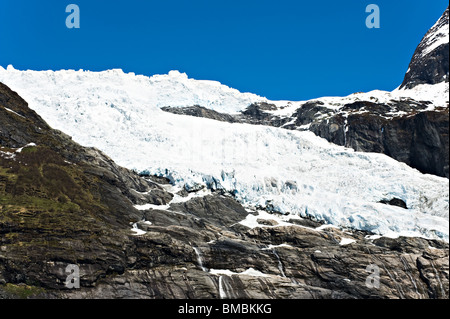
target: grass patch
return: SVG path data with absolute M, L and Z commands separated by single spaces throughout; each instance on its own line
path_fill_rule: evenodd
M 21 236 L 4 236 L 3 242 L 16 245 L 20 243 L 35 242 L 36 239 L 50 240 L 76 234 L 99 234 L 108 229 L 101 218 L 108 215 L 108 207 L 103 204 L 99 195 L 99 181 L 97 177 L 84 174 L 83 166 L 67 164 L 59 154 L 44 146 L 26 147 L 12 159 L 0 158 L 0 233 L 17 233 Z
M 2 287 L 3 291 L 12 298 L 17 299 L 27 299 L 31 297 L 36 297 L 46 291 L 42 288 L 41 287 L 31 286 L 24 284 L 15 285 L 15 284 L 8 283 Z

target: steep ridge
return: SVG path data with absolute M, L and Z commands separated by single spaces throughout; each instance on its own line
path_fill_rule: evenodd
M 133 194 L 138 191 L 158 194 L 158 200 L 171 199 L 171 195 L 155 184 L 144 180 L 134 173 L 118 166 L 109 158 L 96 149 L 82 147 L 74 142 L 66 134 L 52 129 L 33 111 L 29 109 L 26 102 L 0 82 L 0 220 L 1 248 L 0 281 L 13 282 L 41 281 L 39 285 L 47 285 L 54 281 L 55 273 L 40 278 L 41 268 L 46 266 L 44 261 L 75 262 L 77 258 L 90 258 L 89 264 L 93 271 L 100 273 L 108 273 L 110 267 L 123 267 L 124 254 L 123 249 L 127 244 L 125 229 L 129 228 L 129 223 L 140 219 L 141 213 L 132 206 L 139 203 L 140 198 Z
M 163 178 L 147 175 L 145 179 L 117 165 L 99 151 L 80 146 L 63 133 L 52 129 L 16 94 L 0 83 L 0 298 L 298 298 L 448 298 L 448 244 L 442 241 L 408 237 L 388 238 L 350 229 L 341 229 L 296 216 L 282 215 L 273 211 L 244 209 L 230 194 L 221 190 L 212 191 L 193 187 L 179 188 Z M 65 268 L 72 263 L 80 268 L 80 289 L 69 289 L 65 284 L 70 273 Z M 379 288 L 369 284 L 375 268 L 379 270 L 380 282 Z
M 426 34 L 415 51 L 403 82 L 399 89 L 411 89 L 421 84 L 436 84 L 444 81 L 448 83 L 449 81 L 449 8 L 447 8 L 442 16 L 430 30 Z

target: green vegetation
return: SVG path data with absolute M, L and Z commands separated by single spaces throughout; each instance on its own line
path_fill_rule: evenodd
M 10 298 L 19 299 L 26 299 L 32 297 L 38 297 L 38 295 L 46 291 L 42 288 L 34 286 L 31 286 L 23 284 L 17 285 L 9 283 L 5 285 L 0 287 Z
M 60 238 L 68 234 L 76 234 L 92 236 L 107 231 L 100 218 L 107 215 L 108 208 L 102 203 L 98 188 L 99 181 L 96 177 L 85 174 L 82 166 L 71 164 L 65 161 L 61 156 L 45 146 L 25 147 L 19 154 L 13 149 L 0 148 L 4 155 L 7 152 L 15 154 L 15 157 L 0 155 L 0 229 L 4 234 L 1 244 L 13 244 L 22 246 L 45 244 L 53 238 Z

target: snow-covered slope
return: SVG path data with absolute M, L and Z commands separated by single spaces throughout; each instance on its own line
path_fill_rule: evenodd
M 117 70 L 101 72 L 65 71 L 51 72 L 19 71 L 9 67 L 8 71 L 0 68 L 0 80 L 17 92 L 52 126 L 73 136 L 74 140 L 87 146 L 95 146 L 113 158 L 117 163 L 126 167 L 169 177 L 179 186 L 198 183 L 215 188 L 222 188 L 235 194 L 237 199 L 247 206 L 270 205 L 281 212 L 304 216 L 310 216 L 336 225 L 368 230 L 385 235 L 393 234 L 416 235 L 449 240 L 449 183 L 448 179 L 423 174 L 382 154 L 361 153 L 331 144 L 309 132 L 290 131 L 278 128 L 245 124 L 233 124 L 201 118 L 174 115 L 160 110 L 160 105 L 183 106 L 198 104 L 222 111 L 234 112 L 262 98 L 250 94 L 243 94 L 213 82 L 197 82 L 177 73 L 149 78 L 121 72 Z M 406 202 L 408 210 L 379 203 L 379 200 L 399 198 Z
M 397 102 L 414 100 L 415 103 L 424 102 L 428 104 L 427 108 L 420 110 L 416 110 L 417 112 L 434 110 L 437 108 L 446 108 L 449 104 L 449 82 L 442 82 L 437 84 L 421 84 L 409 89 L 403 89 L 397 88 L 391 92 L 379 90 L 375 90 L 368 92 L 362 92 L 356 93 L 346 96 L 337 96 L 321 97 L 316 99 L 305 101 L 266 101 L 277 106 L 277 110 L 271 111 L 265 111 L 276 116 L 288 118 L 293 116 L 296 111 L 303 106 L 312 102 L 319 103 L 325 108 L 332 111 L 332 115 L 340 114 L 347 118 L 349 111 L 344 109 L 349 103 L 368 101 L 366 102 L 385 104 L 383 105 L 392 106 L 391 110 L 384 115 L 387 119 L 406 114 L 396 110 Z M 327 117 L 327 114 L 317 114 L 317 117 Z M 367 110 L 357 110 L 356 112 L 367 112 Z M 355 109 L 351 112 L 355 114 Z
M 63 82 L 70 86 L 78 86 L 78 93 L 87 92 L 95 95 L 95 90 L 90 87 L 92 81 L 96 82 L 98 86 L 118 96 L 122 91 L 131 93 L 142 100 L 136 100 L 132 102 L 143 103 L 152 108 L 160 108 L 165 106 L 180 107 L 199 105 L 218 111 L 232 114 L 244 109 L 251 103 L 262 101 L 266 101 L 266 99 L 257 95 L 249 93 L 242 93 L 235 89 L 231 88 L 216 81 L 200 80 L 191 79 L 184 73 L 174 70 L 165 75 L 155 75 L 151 77 L 126 73 L 119 69 L 108 70 L 103 72 L 98 72 L 66 70 L 60 72 L 46 71 L 37 72 L 29 71 L 25 73 L 15 70 L 13 66 L 9 65 L 6 70 L 0 66 L 0 72 L 14 78 L 19 78 L 22 83 L 29 81 L 32 86 L 33 81 L 40 78 L 58 83 Z M 95 97 L 85 95 L 85 99 L 91 102 L 95 101 Z M 110 80 L 103 83 L 104 78 Z M 83 103 L 83 99 L 76 102 Z
M 447 9 L 443 15 L 427 33 L 424 37 L 422 41 L 423 45 L 423 50 L 421 53 L 422 56 L 425 56 L 431 53 L 438 48 L 438 47 L 449 43 L 449 19 L 448 14 L 449 10 Z

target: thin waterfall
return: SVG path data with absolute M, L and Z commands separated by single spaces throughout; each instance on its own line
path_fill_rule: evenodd
M 208 272 L 208 269 L 203 265 L 202 256 L 200 251 L 197 247 L 193 247 L 194 250 L 197 255 L 198 266 L 205 272 Z
M 435 275 L 436 278 L 438 282 L 441 289 L 443 299 L 444 298 L 446 298 L 446 295 L 445 290 L 441 281 L 439 274 L 436 269 L 432 261 L 430 261 L 430 263 L 434 271 Z
M 400 258 L 403 264 L 406 275 L 407 274 L 411 281 L 415 289 L 416 294 L 419 296 L 419 299 L 422 299 L 422 295 L 418 290 L 417 284 L 416 283 L 414 279 L 412 274 L 411 273 L 411 269 L 408 263 L 404 257 L 402 256 L 400 256 Z
M 272 250 L 272 251 L 275 256 L 277 257 L 278 261 L 278 269 L 279 269 L 282 276 L 282 277 L 286 277 L 281 259 L 275 249 Z
M 232 278 L 231 277 L 227 275 L 222 275 L 220 276 L 219 277 L 219 295 L 220 299 L 227 299 L 236 298 L 235 294 L 233 292 L 233 288 L 232 284 L 230 284 L 229 280 L 228 281 L 223 277 L 225 276 L 229 279 Z
M 226 292 L 224 288 L 223 281 L 223 276 L 219 276 L 219 295 L 220 299 L 226 299 L 227 297 Z

